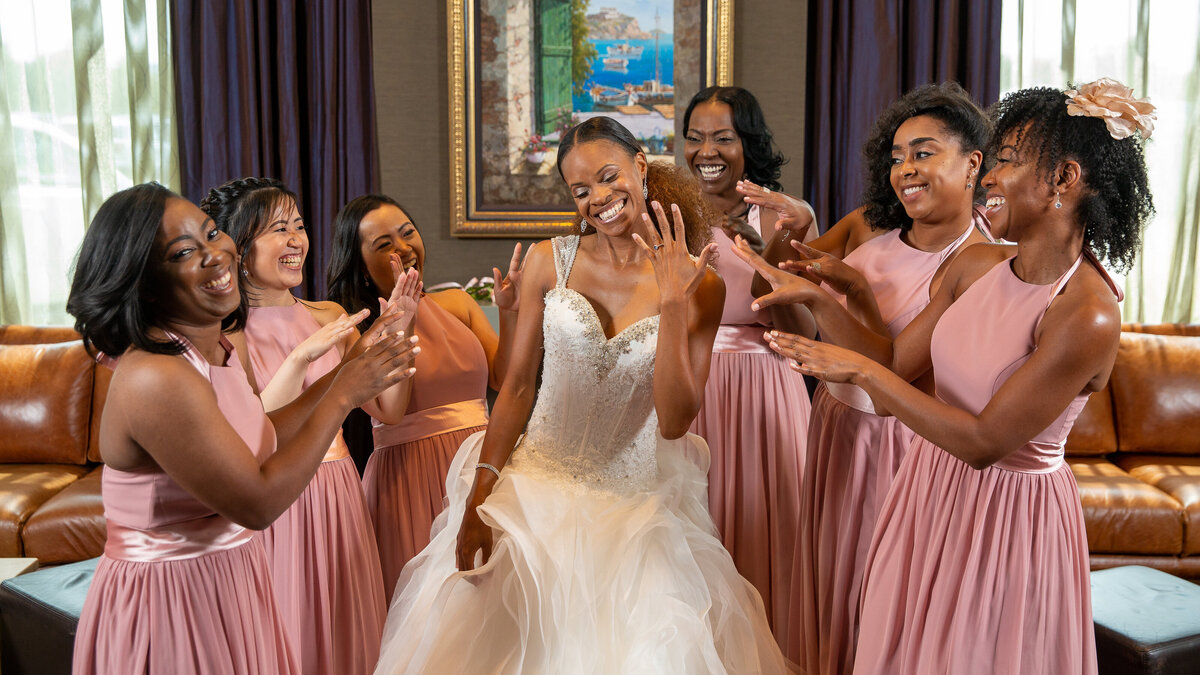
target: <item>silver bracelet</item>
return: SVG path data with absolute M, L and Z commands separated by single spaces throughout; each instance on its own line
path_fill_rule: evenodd
M 476 464 L 476 469 L 485 469 L 491 471 L 498 478 L 500 478 L 500 470 L 494 466 L 488 463 L 481 462 Z

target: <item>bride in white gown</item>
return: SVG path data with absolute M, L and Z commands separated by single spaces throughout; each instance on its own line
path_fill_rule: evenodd
M 699 193 L 684 174 L 666 164 L 648 165 L 634 137 L 617 122 L 600 116 L 566 131 L 557 160 L 588 233 L 536 244 L 527 259 L 520 288 L 520 310 L 509 369 L 488 430 L 466 440 L 447 477 L 448 506 L 435 523 L 432 543 L 405 567 L 389 611 L 377 673 L 786 673 L 757 592 L 738 573 L 715 533 L 706 505 L 707 445 L 687 430 L 699 408 L 724 297 L 723 281 L 706 266 L 712 254 Z M 661 237 L 646 213 L 652 209 L 663 231 Z M 539 361 L 544 366 L 540 390 L 535 385 Z M 658 202 L 671 202 L 672 218 L 664 213 Z

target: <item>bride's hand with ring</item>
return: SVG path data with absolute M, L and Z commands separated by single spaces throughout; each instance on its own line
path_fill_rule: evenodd
M 866 284 L 865 279 L 859 271 L 831 254 L 810 247 L 798 241 L 794 240 L 788 243 L 801 255 L 799 259 L 779 262 L 780 269 L 797 274 L 816 284 L 824 283 L 837 292 L 846 295 L 857 288 L 863 288 Z
M 672 218 L 668 220 L 661 204 L 652 200 L 651 206 L 663 231 L 667 236 L 660 237 L 648 214 L 642 214 L 650 244 L 637 233 L 633 233 L 633 239 L 644 250 L 653 267 L 660 295 L 660 303 L 665 305 L 674 302 L 684 302 L 695 292 L 706 274 L 708 264 L 716 250 L 716 244 L 708 244 L 697 258 L 693 259 L 687 249 L 683 218 L 678 205 L 671 204 Z

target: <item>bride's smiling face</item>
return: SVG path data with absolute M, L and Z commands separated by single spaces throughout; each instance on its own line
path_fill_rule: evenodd
M 594 140 L 575 145 L 562 162 L 561 169 L 579 214 L 591 227 L 608 236 L 618 236 L 630 233 L 640 224 L 645 208 L 643 189 L 648 164 L 643 153 L 630 155 L 626 149 L 616 143 L 605 140 Z

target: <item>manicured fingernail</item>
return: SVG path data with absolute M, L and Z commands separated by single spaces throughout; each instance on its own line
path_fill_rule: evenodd
M 761 306 L 757 303 L 753 303 L 751 307 L 753 311 L 759 311 Z
M 412 352 L 415 356 L 415 354 L 419 354 L 421 352 L 421 348 L 418 346 L 412 349 Z

